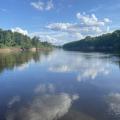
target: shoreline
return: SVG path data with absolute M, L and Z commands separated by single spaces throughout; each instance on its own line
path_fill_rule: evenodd
M 22 49 L 20 48 L 0 48 L 0 53 L 5 53 L 18 52 L 22 52 Z
M 42 51 L 43 49 L 43 51 L 50 50 L 50 48 L 39 48 L 35 49 L 37 48 L 24 49 L 24 50 L 20 48 L 0 48 L 0 53 L 14 53 L 27 51 L 34 52 L 38 51 Z

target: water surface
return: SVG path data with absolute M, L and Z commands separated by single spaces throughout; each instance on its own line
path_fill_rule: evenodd
M 120 120 L 120 54 L 89 53 L 75 52 L 71 52 L 60 50 L 56 50 L 48 52 L 47 51 L 34 53 L 28 52 L 19 53 L 15 54 L 0 54 L 0 120 Z

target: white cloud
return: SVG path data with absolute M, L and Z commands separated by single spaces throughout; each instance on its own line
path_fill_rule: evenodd
M 76 17 L 79 21 L 76 23 L 52 23 L 46 26 L 47 29 L 52 30 L 58 32 L 58 31 L 61 32 L 67 33 L 69 37 L 68 40 L 70 37 L 74 40 L 78 40 L 84 38 L 86 36 L 91 35 L 89 36 L 94 36 L 99 35 L 110 31 L 107 30 L 109 30 L 108 27 L 108 23 L 109 23 L 112 21 L 108 18 L 103 18 L 103 20 L 99 20 L 96 16 L 95 14 L 87 15 L 86 13 L 80 14 L 82 13 L 78 13 L 77 12 Z
M 16 32 L 20 33 L 24 35 L 28 35 L 28 31 L 23 29 L 19 27 L 14 28 L 10 29 L 13 31 L 11 32 Z
M 53 44 L 57 45 L 61 45 L 67 42 L 69 42 L 77 39 L 78 40 L 82 38 L 83 36 L 79 33 L 75 32 L 77 33 L 72 34 L 66 33 L 68 32 L 64 32 L 60 31 L 62 32 L 52 31 L 53 32 L 49 31 L 46 30 L 44 33 L 44 31 L 31 33 L 30 35 L 31 37 L 35 36 L 39 36 L 41 41 L 47 41 Z
M 48 1 L 45 9 L 48 10 L 52 10 L 50 9 L 54 8 L 54 6 L 52 0 L 51 0 L 49 1 Z
M 41 41 L 48 41 L 50 43 L 55 44 L 60 43 L 60 40 L 59 42 L 57 38 L 56 40 L 57 36 L 56 38 L 57 33 L 50 32 L 46 32 L 43 31 L 39 32 L 35 32 L 30 34 L 31 37 L 35 36 L 39 36 Z M 60 35 L 61 35 L 61 34 L 60 33 Z
M 62 31 L 66 31 L 73 27 L 73 24 L 67 23 L 55 23 L 51 24 L 45 27 L 50 29 L 53 30 L 57 30 L 55 31 L 59 30 Z
M 89 31 L 90 27 L 83 26 L 83 24 L 75 23 L 51 23 L 53 24 L 49 24 L 49 25 L 45 27 L 51 30 L 58 31 L 67 32 L 71 34 L 72 33 L 81 32 L 85 32 Z
M 104 18 L 104 22 L 107 23 L 113 22 L 108 18 Z
M 44 8 L 44 3 L 40 1 L 36 2 L 31 2 L 31 5 L 35 8 L 39 10 L 43 10 Z
M 111 27 L 107 26 L 107 30 L 105 31 L 110 32 L 110 28 Z
M 98 20 L 98 19 L 95 15 L 95 14 L 88 15 L 79 13 L 77 13 L 76 16 L 80 21 L 82 25 L 83 24 L 85 26 L 104 26 L 105 25 L 104 21 L 102 21 Z
M 54 4 L 53 4 L 52 0 L 50 0 L 46 2 L 40 1 L 40 0 L 36 2 L 32 2 L 30 3 L 31 5 L 32 6 L 36 9 L 41 11 L 46 10 L 46 11 L 50 10 L 54 8 Z
M 93 36 L 100 35 L 107 32 L 110 32 L 110 29 L 108 25 L 112 21 L 108 18 L 104 18 L 101 20 L 98 19 L 95 14 L 87 15 L 86 13 L 80 14 L 82 13 L 78 13 L 77 12 L 76 17 L 77 22 L 72 23 L 66 22 L 67 23 L 62 22 L 58 22 L 49 24 L 45 26 L 45 33 L 44 30 L 42 30 L 39 32 L 35 32 L 30 34 L 30 36 L 36 35 L 40 37 L 42 41 L 47 41 L 56 45 L 61 45 L 65 43 L 70 42 L 75 40 L 79 40 L 85 38 L 87 36 Z

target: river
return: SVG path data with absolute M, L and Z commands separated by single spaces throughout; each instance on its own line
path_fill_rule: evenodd
M 120 120 L 120 54 L 91 53 L 75 52 L 70 51 L 58 50 L 52 50 L 54 51 L 35 52 L 37 53 L 27 52 L 16 53 L 6 54 L 0 54 L 0 120 Z

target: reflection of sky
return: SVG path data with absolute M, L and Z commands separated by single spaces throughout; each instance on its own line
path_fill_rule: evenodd
M 56 120 L 57 118 L 74 120 L 74 117 L 79 120 L 94 120 L 94 118 L 98 118 L 93 114 L 97 113 L 103 118 L 104 118 L 104 110 L 109 111 L 113 114 L 118 115 L 120 111 L 119 103 L 120 99 L 119 100 L 120 86 L 119 88 L 120 82 L 119 77 L 120 73 L 119 69 L 118 64 L 114 64 L 110 55 L 109 54 L 93 53 L 69 52 L 60 50 L 56 50 L 46 55 L 41 55 L 39 61 L 35 62 L 33 59 L 14 68 L 14 72 L 13 70 L 9 70 L 3 73 L 0 77 L 0 95 L 2 96 L 0 104 L 2 104 L 2 100 L 3 102 L 7 95 L 7 120 Z M 104 108 L 104 104 L 110 106 L 108 107 Z M 104 101 L 105 96 L 107 96 L 107 104 L 105 99 Z M 90 114 L 87 114 L 89 110 Z M 102 119 L 103 120 L 107 119 Z
M 30 60 L 30 61 L 22 64 L 18 66 L 16 66 L 14 67 L 14 71 L 18 70 L 19 71 L 26 71 L 24 70 L 29 69 L 30 65 L 36 63 L 32 60 Z
M 15 103 L 20 101 L 20 96 L 16 96 L 12 97 L 13 98 L 9 101 L 8 106 L 9 108 L 12 107 L 13 103 L 14 105 Z
M 13 68 L 15 69 L 13 70 L 17 70 L 22 71 L 28 68 L 29 68 L 29 64 L 27 63 L 25 63 L 21 65 Z
M 76 72 L 78 74 L 76 78 L 78 81 L 82 81 L 88 79 L 95 79 L 97 76 L 102 75 L 108 75 L 110 72 L 111 71 L 109 61 L 108 63 L 108 59 L 100 59 L 100 57 L 103 58 L 101 57 L 106 57 L 109 55 L 100 54 L 96 53 L 92 54 L 94 53 L 89 54 L 85 53 L 84 54 L 82 53 L 72 53 L 74 54 L 60 52 L 59 53 L 51 54 L 52 55 L 47 58 L 47 63 L 49 63 L 49 71 L 58 73 L 65 73 Z
M 120 117 L 120 93 L 112 93 L 108 95 L 107 100 L 109 107 L 110 115 L 112 112 L 114 116 L 115 115 L 119 117 Z
M 24 106 L 20 108 L 20 109 L 16 111 L 18 112 L 14 111 L 9 111 L 8 115 L 7 116 L 7 120 L 15 120 L 17 117 L 22 120 L 52 120 L 57 119 L 65 115 L 69 110 L 72 104 L 75 100 L 79 99 L 79 96 L 77 95 L 72 95 L 65 93 L 57 94 L 53 94 L 55 90 L 54 86 L 51 84 L 47 85 L 43 84 L 41 85 L 40 83 L 34 90 L 35 94 L 36 94 L 31 102 L 25 107 Z M 9 101 L 9 105 L 12 107 L 15 103 L 20 101 L 20 97 L 16 96 L 18 97 L 13 97 L 13 99 Z M 49 91 L 49 93 L 46 92 Z

